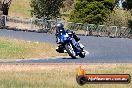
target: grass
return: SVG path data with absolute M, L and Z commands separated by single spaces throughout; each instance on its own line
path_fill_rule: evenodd
M 0 36 L 0 59 L 23 59 L 27 58 L 25 59 L 32 58 L 45 58 L 59 56 L 63 56 L 66 54 L 60 54 L 55 51 L 56 45 L 54 45 L 47 43 L 29 42 L 22 40 L 13 39 L 7 38 L 1 38 Z
M 78 65 L 0 65 L 0 88 L 131 88 L 132 84 L 132 83 L 128 84 L 87 84 L 83 86 L 79 86 L 76 82 L 75 78 L 76 76 L 77 71 L 76 69 L 80 66 Z M 88 65 L 83 65 L 84 68 L 87 69 L 87 73 L 103 73 L 101 74 L 112 73 L 114 74 L 119 73 L 128 73 L 132 75 L 132 64 L 90 64 Z
M 26 18 L 31 18 L 31 12 L 30 14 L 31 7 L 30 6 L 31 0 L 12 0 L 12 2 L 9 9 L 9 16 L 15 17 Z M 68 20 L 69 20 L 68 16 L 69 12 L 66 12 L 66 14 L 62 14 L 62 17 L 61 16 L 62 19 L 67 21 Z M 62 11 L 60 12 L 62 13 Z M 67 13 L 68 13 L 68 14 L 67 15 Z
M 30 12 L 31 9 L 30 4 L 30 0 L 12 0 L 12 2 L 10 6 L 9 12 L 9 16 L 17 17 L 24 18 L 30 18 L 31 17 Z

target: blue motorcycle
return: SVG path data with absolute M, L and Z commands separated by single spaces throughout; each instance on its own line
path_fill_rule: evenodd
M 86 57 L 85 56 L 84 46 L 82 49 L 82 47 L 83 45 L 75 41 L 74 37 L 73 39 L 73 34 L 70 32 L 69 32 L 64 31 L 60 32 L 57 38 L 58 38 L 58 40 L 57 45 L 58 43 L 61 48 L 61 50 L 66 50 L 66 51 L 69 55 L 70 56 L 73 58 L 77 58 L 75 57 L 80 56 L 82 58 Z

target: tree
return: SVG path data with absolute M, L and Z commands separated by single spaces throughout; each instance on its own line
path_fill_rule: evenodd
M 75 22 L 87 23 L 94 24 L 103 24 L 103 23 L 106 19 L 109 14 L 110 14 L 114 7 L 115 3 L 115 1 L 113 0 L 77 0 L 75 6 L 74 5 L 74 9 L 70 14 L 70 21 Z
M 107 20 L 105 24 L 108 26 L 115 26 L 122 27 L 122 26 L 126 27 L 130 26 L 128 25 L 129 23 L 129 19 L 130 21 L 132 17 L 130 11 L 119 9 L 115 9 L 110 15 L 107 19 Z
M 31 0 L 31 6 L 32 10 L 31 11 L 31 15 L 36 17 L 39 18 L 43 17 L 50 18 L 55 18 L 59 16 L 60 16 L 60 9 L 63 5 L 63 1 L 65 0 Z
M 123 3 L 123 8 L 128 10 L 132 9 L 132 0 L 125 0 Z
M 131 10 L 132 8 L 132 0 L 125 0 L 123 3 L 123 8 L 129 10 Z M 131 29 L 132 27 L 132 20 L 131 18 L 128 22 L 128 25 Z M 132 11 L 131 12 L 132 14 Z M 131 31 L 131 33 L 132 33 L 132 32 Z
M 3 11 L 3 15 L 8 15 L 8 11 L 11 3 L 11 0 L 1 0 L 0 3 L 0 10 Z

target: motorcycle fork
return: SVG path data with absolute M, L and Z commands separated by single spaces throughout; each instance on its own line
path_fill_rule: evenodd
M 73 41 L 72 45 L 74 48 L 74 49 L 78 51 L 78 50 L 82 50 L 79 48 L 79 44 L 78 46 L 77 41 L 76 43 L 74 42 Z M 73 44 L 74 43 L 76 44 Z

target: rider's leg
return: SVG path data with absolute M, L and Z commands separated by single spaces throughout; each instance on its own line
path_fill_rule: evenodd
M 77 42 L 81 39 L 74 33 L 73 32 L 73 37 L 76 41 Z
M 84 46 L 81 42 L 80 44 L 80 41 L 78 41 L 79 45 L 83 50 Z
M 80 39 L 74 32 L 73 34 L 73 38 L 74 38 L 76 42 L 78 42 L 80 47 L 83 49 L 84 47 L 85 46 L 80 43 Z
M 59 52 L 60 52 L 60 46 L 59 44 L 56 48 L 56 51 Z M 56 36 L 56 41 L 57 45 L 59 43 L 59 39 L 57 34 Z
M 56 49 L 56 51 L 60 53 L 64 53 L 64 49 L 63 45 L 59 45 Z

